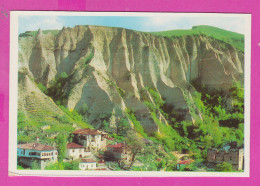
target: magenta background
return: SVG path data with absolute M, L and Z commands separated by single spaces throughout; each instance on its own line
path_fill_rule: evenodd
M 1 141 L 0 145 L 1 149 L 0 158 L 0 185 L 62 185 L 80 185 L 84 184 L 91 185 L 99 185 L 103 184 L 110 185 L 197 185 L 260 185 L 260 176 L 258 169 L 260 166 L 260 136 L 258 133 L 260 130 L 260 116 L 257 112 L 260 108 L 260 98 L 257 93 L 260 88 L 260 48 L 257 43 L 260 43 L 260 0 L 148 0 L 140 1 L 123 0 L 119 1 L 113 0 L 77 0 L 15 0 L 1 0 L 0 5 L 0 96 L 0 121 Z M 157 12 L 197 12 L 248 13 L 252 13 L 252 32 L 251 83 L 251 131 L 250 170 L 250 178 L 176 178 L 122 178 L 53 178 L 37 177 L 8 177 L 8 118 L 9 86 L 9 38 L 10 18 L 9 10 L 60 10 L 83 11 L 134 11 Z

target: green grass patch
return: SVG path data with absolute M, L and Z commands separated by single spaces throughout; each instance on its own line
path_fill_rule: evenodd
M 157 32 L 150 32 L 155 35 L 167 37 L 172 38 L 184 36 L 203 35 L 219 40 L 231 45 L 235 48 L 241 51 L 244 51 L 244 36 L 245 35 L 230 31 L 211 26 L 203 25 L 199 25 L 201 26 L 193 26 L 192 29 L 173 30 Z
M 144 131 L 143 127 L 139 121 L 137 120 L 135 115 L 134 112 L 129 109 L 126 109 L 125 113 L 127 117 L 131 120 L 134 126 L 135 131 L 139 133 L 141 136 L 146 137 L 147 137 L 147 135 Z
M 22 33 L 18 36 L 21 37 L 26 37 L 30 36 L 35 37 L 37 35 L 38 31 L 27 31 L 24 33 Z M 42 33 L 45 34 L 51 33 L 52 35 L 56 35 L 61 31 L 59 30 L 43 30 Z

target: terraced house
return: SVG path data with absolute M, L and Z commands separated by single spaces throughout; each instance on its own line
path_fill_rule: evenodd
M 42 170 L 49 162 L 53 162 L 52 163 L 57 161 L 58 152 L 54 148 L 50 146 L 37 143 L 28 143 L 26 144 L 18 144 L 17 149 L 18 160 L 18 164 L 20 164 L 27 167 L 32 167 L 33 162 L 35 162 Z

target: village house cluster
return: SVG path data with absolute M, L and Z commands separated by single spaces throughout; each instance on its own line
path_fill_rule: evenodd
M 129 162 L 132 156 L 131 151 L 125 143 L 116 143 L 113 138 L 109 138 L 107 133 L 99 130 L 87 129 L 78 129 L 71 134 L 73 134 L 73 138 L 72 142 L 68 142 L 66 146 L 66 159 L 62 160 L 68 162 L 75 161 L 79 161 L 79 170 L 107 170 L 111 168 L 106 165 L 105 160 L 110 162 L 124 160 L 122 161 Z M 35 163 L 40 169 L 44 169 L 48 163 L 55 163 L 58 159 L 58 151 L 53 147 L 37 143 L 28 143 L 24 144 L 18 144 L 17 148 L 18 164 L 19 164 L 25 167 L 32 167 Z M 226 145 L 221 149 L 208 149 L 207 159 L 208 163 L 208 167 L 213 167 L 220 163 L 227 162 L 231 163 L 235 171 L 236 170 L 244 170 L 244 152 L 243 148 L 238 148 L 237 143 L 233 142 Z M 177 170 L 182 170 L 195 161 L 189 158 L 189 154 L 180 154 L 176 151 L 174 154 L 178 159 L 176 166 Z M 147 145 L 154 143 L 151 141 L 143 138 L 143 142 Z M 156 160 L 160 162 L 160 159 Z
M 108 137 L 107 133 L 99 130 L 87 129 L 80 129 L 73 132 L 73 141 L 66 144 L 66 159 L 63 161 L 70 161 L 79 160 L 79 170 L 106 170 L 107 168 L 104 161 L 104 157 L 99 155 L 95 156 L 94 154 L 98 154 L 97 152 L 101 151 L 105 152 L 111 157 L 111 161 L 116 161 L 122 159 L 129 160 L 131 152 L 126 150 L 125 145 L 122 143 L 107 144 L 107 139 L 112 139 Z M 49 162 L 53 163 L 57 161 L 58 154 L 57 150 L 50 146 L 37 143 L 28 143 L 26 144 L 18 144 L 17 151 L 18 149 L 18 163 L 26 167 L 32 167 L 33 162 L 36 162 L 38 166 L 43 170 Z

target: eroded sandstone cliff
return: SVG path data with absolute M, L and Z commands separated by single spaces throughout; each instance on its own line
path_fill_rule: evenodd
M 210 88 L 225 89 L 229 88 L 234 80 L 243 81 L 244 61 L 244 54 L 230 45 L 203 35 L 186 36 L 171 38 L 120 28 L 116 28 L 96 26 L 77 26 L 73 28 L 64 28 L 56 35 L 49 33 L 44 35 L 40 29 L 35 37 L 19 37 L 19 62 L 20 68 L 26 69 L 36 83 L 41 83 L 50 88 L 56 76 L 64 72 L 69 75 L 63 88 L 63 95 L 66 99 L 66 106 L 71 110 L 75 109 L 81 112 L 88 120 L 92 124 L 98 128 L 102 126 L 103 120 L 110 121 L 111 127 L 116 126 L 117 119 L 125 115 L 126 108 L 133 110 L 144 128 L 148 133 L 156 131 L 158 127 L 151 117 L 148 108 L 143 101 L 155 102 L 145 87 L 149 87 L 157 91 L 167 104 L 172 106 L 176 109 L 188 110 L 184 97 L 184 92 L 191 92 L 190 84 L 193 79 Z M 22 96 L 23 88 L 19 88 L 19 102 L 20 108 L 27 104 Z M 29 82 L 27 75 L 22 72 L 23 76 L 23 83 Z M 158 118 L 166 123 L 164 117 L 159 114 Z M 27 85 L 38 91 L 37 86 Z M 37 99 L 45 99 L 44 95 Z M 191 119 L 187 113 L 187 119 Z

